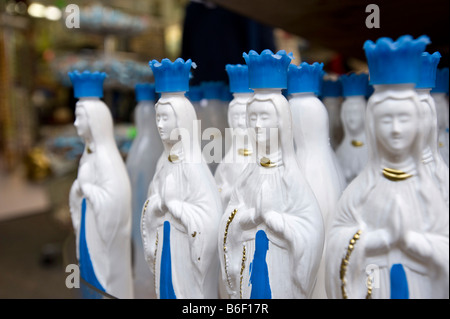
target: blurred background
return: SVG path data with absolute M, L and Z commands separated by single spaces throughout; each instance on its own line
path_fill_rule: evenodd
M 0 298 L 79 298 L 78 290 L 65 287 L 65 266 L 74 261 L 74 244 L 68 204 L 69 189 L 76 176 L 78 161 L 84 147 L 73 128 L 75 101 L 67 72 L 74 69 L 107 71 L 104 100 L 111 110 L 115 123 L 115 133 L 118 146 L 125 160 L 134 135 L 133 111 L 136 105 L 134 87 L 137 82 L 153 81 L 148 60 L 180 57 L 193 60 L 198 66 L 193 72 L 192 85 L 207 81 L 228 81 L 224 64 L 245 63 L 241 54 L 252 49 L 258 52 L 267 49 L 293 51 L 295 64 L 302 62 L 323 62 L 325 71 L 332 76 L 354 71 L 368 71 L 362 46 L 365 40 L 386 36 L 395 38 L 406 33 L 416 37 L 426 33 L 433 43 L 426 48 L 430 52 L 439 51 L 442 55 L 439 67 L 448 67 L 449 41 L 449 0 L 410 1 L 316 0 L 301 1 L 291 0 L 268 1 L 264 0 L 222 0 L 200 1 L 176 0 L 93 1 L 81 0 L 0 0 Z M 366 9 L 369 3 L 377 4 L 379 11 L 379 28 L 369 28 L 365 21 L 370 14 Z

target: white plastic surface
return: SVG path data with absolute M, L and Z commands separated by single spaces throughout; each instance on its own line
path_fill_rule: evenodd
M 448 206 L 445 202 L 439 189 L 435 184 L 422 163 L 424 137 L 421 123 L 423 115 L 419 97 L 412 86 L 396 86 L 375 86 L 375 92 L 368 101 L 367 120 L 369 159 L 368 164 L 347 188 L 340 199 L 335 220 L 329 234 L 326 259 L 327 289 L 328 296 L 332 298 L 342 298 L 344 294 L 349 298 L 391 298 L 391 267 L 396 264 L 401 264 L 406 275 L 408 298 L 449 298 L 449 223 Z M 400 171 L 396 179 L 392 180 L 386 177 L 385 169 Z
M 86 216 L 86 240 L 95 273 L 99 282 L 108 294 L 121 298 L 133 298 L 132 272 L 131 265 L 131 188 L 125 165 L 117 148 L 113 133 L 113 120 L 108 108 L 99 98 L 81 98 L 76 105 L 76 119 L 74 124 L 78 133 L 84 140 L 86 147 L 80 161 L 77 178 L 71 188 L 69 201 L 72 220 L 77 239 L 77 255 L 80 232 L 81 210 L 82 199 L 86 198 L 87 203 Z
M 365 125 L 366 101 L 364 96 L 349 96 L 344 99 L 341 108 L 341 119 L 344 130 L 344 138 L 336 150 L 336 154 L 343 172 L 343 174 L 348 184 L 358 175 L 367 163 L 367 149 L 365 133 Z
M 192 104 L 181 93 L 163 93 L 156 106 L 156 123 L 164 148 L 164 154 L 160 159 L 152 182 L 149 189 L 148 199 L 143 209 L 141 224 L 145 255 L 154 281 L 156 296 L 161 299 L 161 290 L 166 288 L 160 286 L 162 254 L 164 239 L 164 224 L 167 220 L 170 224 L 170 250 L 172 285 L 177 299 L 194 298 L 218 298 L 218 274 L 219 269 L 217 251 L 217 228 L 222 209 L 220 198 L 214 179 L 206 164 L 202 160 L 199 141 L 200 133 L 195 127 L 197 118 Z M 178 133 L 182 136 L 180 142 Z
M 249 164 L 238 181 L 232 193 L 230 201 L 223 214 L 219 229 L 219 255 L 221 262 L 222 279 L 230 298 L 249 298 L 258 291 L 252 291 L 253 285 L 261 284 L 260 279 L 256 278 L 252 279 L 252 269 L 256 273 L 255 257 L 255 249 L 258 249 L 257 232 L 262 230 L 267 237 L 267 252 L 262 268 L 267 267 L 267 273 L 261 280 L 270 282 L 270 298 L 307 298 L 311 296 L 322 254 L 324 235 L 323 224 L 320 209 L 312 191 L 302 174 L 297 162 L 293 144 L 292 119 L 288 101 L 282 95 L 280 90 L 255 90 L 255 94 L 249 103 L 247 110 L 247 121 L 254 145 L 257 163 Z
M 134 293 L 134 298 L 157 298 L 154 292 L 153 281 L 149 268 L 145 260 L 141 234 L 141 218 L 142 208 L 147 198 L 148 189 L 156 168 L 157 162 L 163 152 L 163 146 L 156 127 L 155 112 L 155 104 L 151 101 L 141 101 L 136 106 L 134 115 L 137 134 L 132 144 L 127 157 L 126 164 L 132 188 L 132 225 L 133 259 Z

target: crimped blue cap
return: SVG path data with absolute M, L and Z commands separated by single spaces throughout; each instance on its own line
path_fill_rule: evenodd
M 242 53 L 248 67 L 249 73 L 249 88 L 253 89 L 270 88 L 287 88 L 287 75 L 288 67 L 293 57 L 292 53 L 287 54 L 285 50 L 281 50 L 274 54 L 271 50 L 267 49 L 259 54 L 253 50 L 250 50 L 249 53 Z
M 420 77 L 418 82 L 416 86 L 417 89 L 424 88 L 432 88 L 435 86 L 436 78 L 436 74 L 437 66 L 440 60 L 441 56 L 440 52 L 435 52 L 431 54 L 427 52 L 423 52 L 421 58 L 421 64 Z
M 340 79 L 342 86 L 343 91 L 342 96 L 346 97 L 349 96 L 366 96 L 368 92 L 368 88 L 369 82 L 368 77 L 369 77 L 367 73 L 359 73 L 361 74 L 353 73 L 342 75 L 341 74 Z
M 374 89 L 373 85 L 370 85 L 370 83 L 367 87 L 366 98 L 368 98 L 373 94 L 375 89 Z
M 288 68 L 288 94 L 312 92 L 312 93 L 319 94 L 321 85 L 321 81 L 323 73 L 323 63 L 314 62 L 313 64 L 309 64 L 305 62 L 302 62 L 299 67 L 291 63 Z
M 227 102 L 231 101 L 233 98 L 232 92 L 230 92 L 230 87 L 224 83 L 223 82 L 221 89 L 221 95 L 220 99 Z
M 197 65 L 189 59 L 185 62 L 182 58 L 178 58 L 173 62 L 169 59 L 165 58 L 160 61 L 154 60 L 150 61 L 149 64 L 153 72 L 155 79 L 155 91 L 160 93 L 163 92 L 185 92 L 189 90 L 189 85 L 190 73 L 191 65 L 194 69 Z
M 237 93 L 248 93 L 253 91 L 249 87 L 249 83 L 248 66 L 239 64 L 231 65 L 233 64 L 227 64 L 225 68 L 228 75 L 229 81 L 229 86 L 230 92 Z
M 135 91 L 136 99 L 138 102 L 143 101 L 154 101 L 155 99 L 155 85 L 150 83 L 137 83 L 135 87 Z
M 437 69 L 436 74 L 436 81 L 435 86 L 431 91 L 431 93 L 449 93 L 449 68 L 443 68 L 441 69 Z
M 342 84 L 339 79 L 337 80 L 326 79 L 322 79 L 321 94 L 322 97 L 341 97 L 342 95 Z
M 203 90 L 203 96 L 204 98 L 209 100 L 214 99 L 220 100 L 222 97 L 222 91 L 224 83 L 221 81 L 205 81 L 200 83 L 200 85 Z
M 193 102 L 197 102 L 203 99 L 203 90 L 201 86 L 200 85 L 196 85 L 194 86 L 190 86 L 188 93 L 187 91 L 187 96 L 190 101 Z
M 395 43 L 392 39 L 384 37 L 378 39 L 375 43 L 369 40 L 365 42 L 363 47 L 365 52 L 369 68 L 370 80 L 370 84 L 374 85 L 387 84 L 409 84 L 407 83 L 417 84 L 419 80 L 421 60 L 421 55 L 425 48 L 430 42 L 429 38 L 424 35 L 414 40 L 409 34 L 399 37 Z
M 73 85 L 74 91 L 74 95 L 76 98 L 89 97 L 94 97 L 103 98 L 103 85 L 104 81 L 107 76 L 106 73 L 97 71 L 92 73 L 90 71 L 86 70 L 81 73 L 77 70 L 68 73 L 70 79 Z

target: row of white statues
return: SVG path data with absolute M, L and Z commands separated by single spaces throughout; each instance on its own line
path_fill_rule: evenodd
M 439 151 L 437 109 L 429 91 L 434 87 L 439 54 L 423 53 L 429 39 L 425 36 L 415 39 L 404 35 L 396 41 L 386 38 L 364 43 L 373 92 L 368 101 L 353 87 L 342 105 L 342 114 L 356 114 L 352 127 L 345 134 L 343 142 L 353 147 L 345 151 L 340 145 L 335 152 L 329 142 L 329 126 L 326 106 L 317 98 L 321 80 L 323 63 L 292 65 L 292 55 L 282 51 L 275 53 L 269 51 L 244 53 L 245 65 L 227 65 L 233 97 L 228 109 L 228 122 L 235 136 L 213 176 L 202 151 L 197 115 L 185 92 L 189 90 L 189 72 L 194 63 L 180 59 L 149 62 L 155 78 L 155 90 L 162 95 L 153 109 L 150 96 L 139 98 L 148 88 L 136 88 L 139 103 L 135 113 L 139 139 L 146 136 L 146 142 L 136 140 L 127 159 L 128 172 L 114 144 L 111 116 L 101 98 L 104 73 L 70 73 L 78 99 L 75 125 L 86 146 L 70 196 L 70 206 L 77 239 L 77 250 L 82 278 L 98 289 L 120 298 L 301 298 L 448 298 L 449 279 L 448 168 Z M 357 161 L 354 154 L 344 161 L 359 169 L 357 173 L 343 170 L 338 154 L 347 156 L 355 150 L 366 150 L 365 160 Z M 367 76 L 350 75 L 342 82 L 368 83 Z M 291 96 L 288 101 L 280 91 L 286 88 Z M 131 263 L 131 237 L 134 244 L 134 259 Z

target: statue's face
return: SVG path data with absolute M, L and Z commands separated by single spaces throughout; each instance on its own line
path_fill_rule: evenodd
M 235 104 L 230 110 L 230 116 L 229 116 L 231 123 L 230 122 L 231 127 L 235 129 L 238 128 L 243 129 L 243 130 L 247 128 L 246 117 L 246 105 L 244 104 Z
M 167 104 L 158 104 L 156 110 L 156 123 L 158 131 L 163 142 L 169 142 L 171 133 L 173 130 L 177 129 L 177 122 L 176 115 L 171 105 Z
M 74 125 L 76 129 L 79 136 L 85 140 L 89 138 L 91 134 L 86 111 L 82 106 L 82 102 L 77 102 L 77 104 L 75 112 L 75 120 Z
M 343 118 L 344 124 L 348 129 L 351 133 L 357 133 L 364 129 L 364 117 L 365 111 L 361 109 L 365 107 L 356 101 L 346 101 L 342 106 Z
M 375 106 L 374 111 L 375 134 L 378 145 L 390 155 L 395 156 L 405 154 L 405 152 L 409 152 L 417 134 L 417 129 L 419 125 L 419 117 L 416 108 L 412 100 L 400 100 L 388 99 Z
M 248 127 L 255 129 L 256 139 L 256 143 L 263 143 L 270 146 L 270 128 L 277 129 L 278 127 L 278 119 L 274 105 L 269 101 L 253 101 L 248 107 Z

